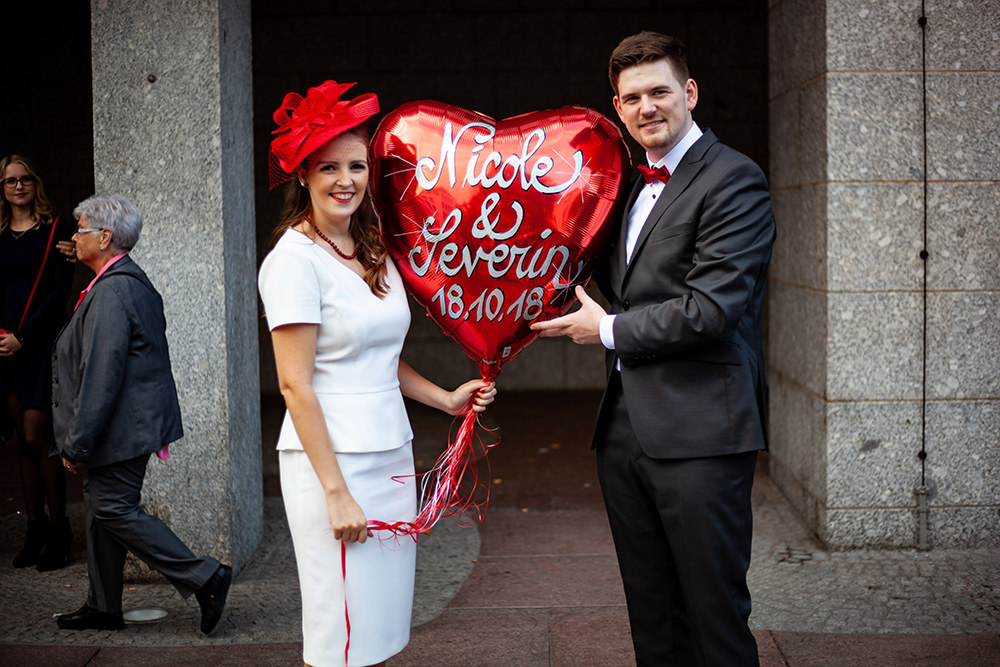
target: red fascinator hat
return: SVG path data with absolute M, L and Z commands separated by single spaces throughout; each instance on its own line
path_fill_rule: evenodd
M 305 98 L 295 92 L 286 94 L 280 107 L 274 112 L 273 117 L 279 127 L 271 133 L 277 135 L 271 142 L 269 161 L 269 188 L 273 187 L 294 177 L 294 172 L 309 155 L 340 134 L 363 123 L 380 110 L 376 94 L 367 93 L 350 100 L 342 100 L 341 96 L 355 83 L 338 84 L 331 79 L 316 87 L 309 88 Z

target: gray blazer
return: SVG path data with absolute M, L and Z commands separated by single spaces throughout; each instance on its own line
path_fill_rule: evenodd
M 607 352 L 609 377 L 616 356 L 622 361 L 621 382 L 628 413 L 641 448 L 655 458 L 686 458 L 738 453 L 767 448 L 764 421 L 765 377 L 761 336 L 761 311 L 775 230 L 767 182 L 761 170 L 749 158 L 718 142 L 712 131 L 708 131 L 690 148 L 664 188 L 640 234 L 630 262 L 625 259 L 625 222 L 607 268 L 605 294 L 617 316 L 613 327 L 616 350 Z M 644 183 L 637 180 L 624 209 L 624 221 Z M 601 433 L 605 411 L 602 407 L 596 432 Z
M 54 345 L 52 398 L 54 435 L 58 454 L 67 459 L 95 467 L 123 461 L 154 452 L 183 436 L 180 410 L 169 358 L 162 299 L 142 270 L 127 255 L 114 264 L 97 280 L 60 333 Z

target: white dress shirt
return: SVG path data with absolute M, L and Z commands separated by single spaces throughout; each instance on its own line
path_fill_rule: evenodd
M 656 202 L 666 184 L 662 181 L 653 181 L 643 187 L 629 213 L 626 232 L 626 261 L 630 262 L 639 236 Z M 649 163 L 650 168 L 665 166 L 671 175 L 676 170 L 685 154 L 703 133 L 696 123 L 692 122 L 692 126 L 681 140 L 664 156 L 654 163 Z M 600 340 L 607 349 L 615 350 L 613 326 L 616 315 L 610 314 L 602 317 L 599 327 Z M 620 369 L 620 361 L 616 361 L 616 368 Z M 647 153 L 647 163 L 649 158 Z

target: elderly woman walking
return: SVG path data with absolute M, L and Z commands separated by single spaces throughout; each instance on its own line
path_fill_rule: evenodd
M 89 197 L 73 211 L 79 225 L 74 236 L 77 258 L 97 274 L 82 293 L 71 319 L 56 340 L 53 358 L 53 417 L 56 445 L 66 468 L 74 473 L 83 466 L 89 591 L 86 603 L 76 612 L 59 616 L 56 623 L 63 629 L 122 629 L 123 569 L 127 550 L 167 577 L 184 598 L 194 593 L 201 608 L 201 631 L 210 634 L 221 617 L 233 570 L 210 557 L 197 557 L 160 519 L 147 515 L 139 506 L 146 465 L 151 454 L 158 452 L 166 458 L 165 447 L 182 436 L 180 410 L 169 361 L 162 299 L 145 274 L 128 254 L 138 240 L 142 224 L 138 207 L 123 195 Z

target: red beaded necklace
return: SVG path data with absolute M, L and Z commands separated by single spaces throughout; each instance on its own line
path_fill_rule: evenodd
M 321 232 L 308 216 L 304 218 L 314 230 L 318 236 L 331 246 L 336 253 L 342 258 L 348 261 L 355 259 L 358 253 L 358 249 L 356 246 L 354 253 L 349 255 L 340 250 L 338 246 L 334 242 Z

